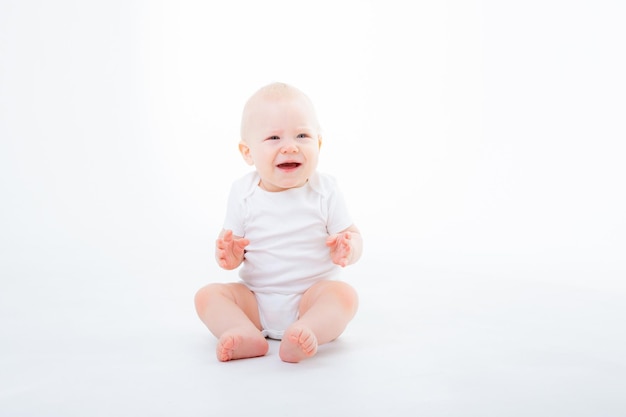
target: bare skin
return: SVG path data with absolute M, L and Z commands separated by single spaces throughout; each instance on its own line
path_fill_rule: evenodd
M 274 83 L 259 90 L 246 103 L 242 117 L 240 151 L 245 163 L 255 166 L 260 179 L 258 186 L 268 192 L 279 192 L 303 186 L 316 171 L 322 139 L 319 124 L 312 103 L 301 91 L 282 83 Z M 262 333 L 256 297 L 244 284 L 211 284 L 199 290 L 196 296 L 196 309 L 200 318 L 218 339 L 217 358 L 222 361 L 266 355 L 269 346 Z M 321 281 L 310 287 L 302 296 L 299 307 L 299 319 L 287 328 L 280 345 L 279 355 L 284 362 L 299 362 L 316 354 L 318 346 L 336 339 L 343 331 L 355 314 L 358 303 L 356 292 L 347 284 L 336 281 Z M 362 240 L 358 229 L 353 225 L 338 233 L 329 236 L 326 241 L 331 262 L 342 267 L 355 263 L 360 258 L 362 251 Z M 220 267 L 229 270 L 239 267 L 244 260 L 246 247 L 251 242 L 243 237 L 233 235 L 232 230 L 222 230 L 216 241 L 215 258 Z
M 348 284 L 338 281 L 322 281 L 315 284 L 304 293 L 300 306 L 300 318 L 286 330 L 280 345 L 279 354 L 280 358 L 286 362 L 296 363 L 316 355 L 318 345 L 324 344 L 336 339 L 342 333 L 349 322 L 355 315 L 358 305 L 357 293 Z
M 269 346 L 262 334 L 257 302 L 253 293 L 242 284 L 233 283 L 229 284 L 209 284 L 198 291 L 195 299 L 196 309 L 200 318 L 208 328 L 218 339 L 216 355 L 219 361 L 225 361 L 262 356 L 267 353 Z M 279 356 L 284 362 L 297 363 L 316 354 L 318 346 L 336 339 L 343 331 L 356 312 L 358 305 L 358 297 L 353 288 L 347 284 L 339 281 L 322 281 L 315 284 L 304 293 L 299 306 L 299 319 L 286 330 L 279 348 Z M 362 246 L 360 235 L 355 226 L 340 233 L 329 237 L 326 242 L 333 262 L 342 267 L 355 262 L 361 256 Z M 248 240 L 233 235 L 231 231 L 223 230 L 216 242 L 216 260 L 224 269 L 233 269 L 240 265 L 243 260 Z
M 261 325 L 255 298 L 253 293 L 242 284 L 233 283 L 231 284 L 211 284 L 200 289 L 196 294 L 195 303 L 198 314 L 201 319 L 209 329 L 218 339 L 216 351 L 217 358 L 221 361 L 262 356 L 267 353 L 269 346 L 266 340 L 261 333 Z

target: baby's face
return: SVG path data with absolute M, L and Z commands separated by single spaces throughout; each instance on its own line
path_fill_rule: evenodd
M 274 192 L 304 186 L 317 167 L 319 151 L 321 144 L 321 138 L 314 110 L 309 101 L 304 96 L 289 96 L 261 98 L 254 103 L 249 110 L 249 116 L 243 132 L 243 139 L 239 146 L 241 153 L 248 164 L 255 166 L 261 178 L 260 186 L 265 190 Z

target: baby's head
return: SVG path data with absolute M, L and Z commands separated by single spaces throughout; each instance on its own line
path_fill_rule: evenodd
M 292 86 L 281 83 L 273 83 L 258 90 L 247 102 L 243 111 L 241 126 L 241 141 L 238 148 L 247 163 L 255 166 L 261 178 L 259 186 L 268 191 L 281 191 L 302 186 L 306 183 L 317 167 L 319 151 L 322 139 L 319 123 L 312 102 L 303 92 Z

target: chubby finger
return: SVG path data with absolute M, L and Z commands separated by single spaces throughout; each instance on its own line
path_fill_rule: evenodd
M 344 257 L 339 258 L 335 263 L 340 266 L 343 267 L 347 266 L 348 264 L 348 257 L 346 256 L 342 256 Z
M 240 248 L 244 248 L 245 246 L 249 245 L 250 242 L 249 239 L 246 238 L 242 238 L 235 241 L 235 242 Z
M 226 241 L 232 240 L 233 236 L 233 234 L 232 230 L 225 230 L 222 236 L 222 239 Z

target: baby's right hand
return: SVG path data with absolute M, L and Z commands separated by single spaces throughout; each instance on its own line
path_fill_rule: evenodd
M 243 261 L 245 252 L 245 248 L 249 243 L 249 239 L 233 236 L 232 230 L 224 230 L 220 237 L 216 241 L 216 259 L 220 267 L 229 270 L 237 268 Z

